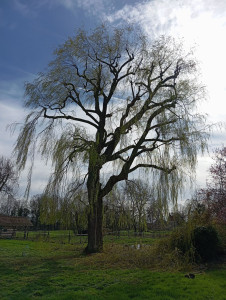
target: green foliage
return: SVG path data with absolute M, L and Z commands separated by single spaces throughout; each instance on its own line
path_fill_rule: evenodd
M 80 232 L 83 230 L 87 229 L 87 200 L 84 195 L 84 192 L 80 191 L 75 194 L 73 198 L 71 197 L 66 197 L 62 198 L 55 195 L 50 195 L 46 194 L 40 195 L 39 199 L 40 203 L 40 214 L 39 218 L 42 225 L 54 225 L 58 224 L 63 228 L 69 229 Z
M 217 257 L 217 256 L 219 252 L 220 241 L 216 230 L 213 226 L 204 227 L 204 226 L 201 227 L 196 227 L 193 231 L 193 235 L 192 240 L 195 250 L 195 252 L 197 260 L 201 259 L 201 261 L 209 261 Z
M 192 255 L 194 251 L 194 250 L 191 243 L 191 238 L 189 230 L 185 227 L 179 229 L 177 229 L 174 231 L 170 237 L 170 248 L 173 250 L 177 250 L 183 254 L 188 254 L 190 251 Z
M 41 199 L 40 214 L 40 220 L 42 224 L 50 225 L 51 224 L 55 224 L 59 219 L 59 199 L 47 195 L 43 195 Z
M 196 263 L 210 261 L 215 258 L 216 258 L 219 253 L 220 247 L 220 241 L 217 232 L 213 226 L 206 226 L 189 227 L 188 225 L 175 230 L 172 234 L 169 239 L 169 245 L 171 250 L 173 251 L 175 250 L 180 252 L 184 259 L 185 259 L 189 262 L 198 262 Z

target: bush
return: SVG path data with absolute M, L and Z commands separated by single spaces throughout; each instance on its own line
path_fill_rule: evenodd
M 213 259 L 217 256 L 219 249 L 220 243 L 217 232 L 213 226 L 209 226 L 207 227 L 201 226 L 203 227 L 196 227 L 193 231 L 192 236 L 192 240 L 195 250 L 195 256 L 197 261 L 201 260 L 205 262 Z
M 172 234 L 170 237 L 170 248 L 173 250 L 177 249 L 183 253 L 183 254 L 185 253 L 189 250 L 190 246 L 190 245 L 189 241 L 187 241 L 185 232 L 185 228 L 181 229 L 176 229 Z
M 216 258 L 220 247 L 220 243 L 217 232 L 214 227 L 210 226 L 206 227 L 204 226 L 200 226 L 192 229 L 187 226 L 179 229 L 172 233 L 170 240 L 170 247 L 172 251 L 176 249 L 180 251 L 191 263 L 193 261 L 198 262 L 206 262 Z

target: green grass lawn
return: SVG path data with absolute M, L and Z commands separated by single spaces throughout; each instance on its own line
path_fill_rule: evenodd
M 195 279 L 190 279 L 183 277 L 189 270 L 179 271 L 175 271 L 168 269 L 163 271 L 162 266 L 152 265 L 152 257 L 148 257 L 149 252 L 148 247 L 137 250 L 127 245 L 115 244 L 108 243 L 105 248 L 103 253 L 85 256 L 81 253 L 85 244 L 70 244 L 58 242 L 50 242 L 23 240 L 0 240 L 0 299 L 22 299 L 117 299 L 190 299 L 194 300 L 203 299 L 226 299 L 226 268 L 222 265 L 217 267 L 213 267 L 204 271 L 196 270 L 192 270 L 196 274 Z

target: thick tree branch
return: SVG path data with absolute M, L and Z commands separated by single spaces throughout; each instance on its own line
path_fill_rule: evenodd
M 151 168 L 159 170 L 164 172 L 168 174 L 169 174 L 176 169 L 176 166 L 171 167 L 173 168 L 168 168 L 162 167 L 152 164 L 139 164 L 129 170 L 129 174 L 130 173 L 134 171 L 139 168 Z
M 71 115 L 55 116 L 57 115 L 53 116 L 47 114 L 47 108 L 43 107 L 44 115 L 43 113 L 44 118 L 52 119 L 54 120 L 59 119 L 72 120 L 74 121 L 88 124 L 97 129 L 98 129 L 98 126 L 94 123 L 91 122 L 91 121 L 75 117 L 69 116 Z

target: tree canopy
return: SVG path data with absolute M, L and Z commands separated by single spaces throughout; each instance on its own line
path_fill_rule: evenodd
M 131 27 L 117 28 L 109 28 L 103 25 L 90 32 L 79 30 L 75 36 L 70 38 L 55 51 L 55 57 L 44 73 L 40 73 L 34 81 L 26 84 L 25 106 L 30 109 L 19 135 L 15 149 L 20 169 L 24 169 L 28 156 L 34 157 L 34 153 L 38 150 L 44 158 L 52 161 L 54 169 L 47 186 L 47 192 L 56 194 L 63 191 L 67 197 L 72 196 L 78 184 L 78 178 L 87 185 L 89 205 L 89 232 L 88 251 L 92 252 L 102 250 L 102 217 L 103 197 L 111 191 L 114 185 L 123 180 L 127 180 L 129 175 L 137 170 L 150 170 L 154 175 L 150 177 L 155 188 L 156 195 L 166 207 L 168 200 L 175 201 L 183 181 L 182 176 L 186 172 L 195 170 L 197 153 L 205 148 L 207 136 L 205 132 L 205 118 L 195 110 L 198 101 L 204 97 L 204 91 L 197 81 L 196 63 L 191 53 L 184 54 L 181 44 L 176 43 L 172 38 L 162 37 L 155 41 L 150 40 L 140 31 Z

